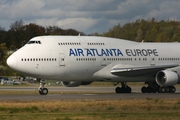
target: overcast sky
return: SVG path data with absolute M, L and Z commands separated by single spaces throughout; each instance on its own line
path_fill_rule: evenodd
M 180 0 L 0 0 L 0 26 L 5 28 L 7 30 L 9 29 L 9 25 L 14 22 L 18 20 L 23 20 L 24 24 L 34 23 L 45 27 L 50 25 L 53 26 L 58 26 L 64 29 L 72 28 L 85 33 L 90 34 L 96 32 L 101 33 L 106 32 L 115 25 L 119 24 L 124 25 L 125 23 L 132 22 L 138 19 L 142 19 L 149 20 L 153 17 L 157 20 L 168 20 L 166 19 L 180 20 Z

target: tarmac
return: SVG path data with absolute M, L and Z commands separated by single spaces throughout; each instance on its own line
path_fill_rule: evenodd
M 126 99 L 139 99 L 156 98 L 160 99 L 160 98 L 164 99 L 175 98 L 180 99 L 180 88 L 178 87 L 176 87 L 176 93 L 141 93 L 141 87 L 132 87 L 132 93 L 124 93 L 116 94 L 115 91 L 115 87 L 61 87 L 47 87 L 49 91 L 61 91 L 62 93 L 62 94 L 56 94 L 41 95 L 38 94 L 38 90 L 37 87 L 21 87 L 14 86 L 16 87 L 10 86 L 3 87 L 5 86 L 1 87 L 0 86 L 0 91 L 25 91 L 24 93 L 28 92 L 27 93 L 27 94 L 6 94 L 0 95 L 0 101 L 5 100 L 82 100 L 86 99 L 99 100 L 107 100 Z M 37 91 L 37 94 L 28 94 L 29 90 L 30 91 Z M 63 94 L 65 91 L 66 93 Z

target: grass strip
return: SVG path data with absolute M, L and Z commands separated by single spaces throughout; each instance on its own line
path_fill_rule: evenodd
M 126 120 L 130 119 L 137 120 L 142 120 L 146 119 L 147 120 L 155 119 L 162 120 L 171 119 L 175 120 L 180 118 L 180 99 L 155 99 L 147 98 L 145 99 L 138 99 L 116 100 L 47 100 L 39 101 L 35 100 L 31 101 L 16 100 L 8 101 L 0 101 L 0 119 L 6 120 L 10 119 L 17 120 L 22 120 L 27 119 L 25 120 L 38 119 L 59 120 L 63 119 L 68 120 L 85 120 L 83 119 L 91 120 L 95 119 L 104 120 L 111 120 L 109 119 L 117 120 L 122 119 Z

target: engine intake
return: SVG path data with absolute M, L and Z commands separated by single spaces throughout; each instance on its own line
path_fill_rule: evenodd
M 162 87 L 166 86 L 170 86 L 174 85 L 178 83 L 179 78 L 177 73 L 169 70 L 163 70 L 159 72 L 156 74 L 156 80 L 157 84 L 161 86 Z

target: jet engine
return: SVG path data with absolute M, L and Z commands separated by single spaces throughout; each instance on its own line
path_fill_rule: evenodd
M 81 85 L 88 85 L 92 83 L 93 82 L 81 82 L 77 81 L 79 82 L 75 81 L 63 81 L 61 82 L 63 86 L 70 87 L 77 87 Z
M 156 74 L 156 80 L 157 84 L 161 86 L 162 87 L 167 86 L 171 86 L 177 84 L 179 79 L 178 76 L 178 74 L 176 72 L 168 70 L 163 70 L 159 72 Z

